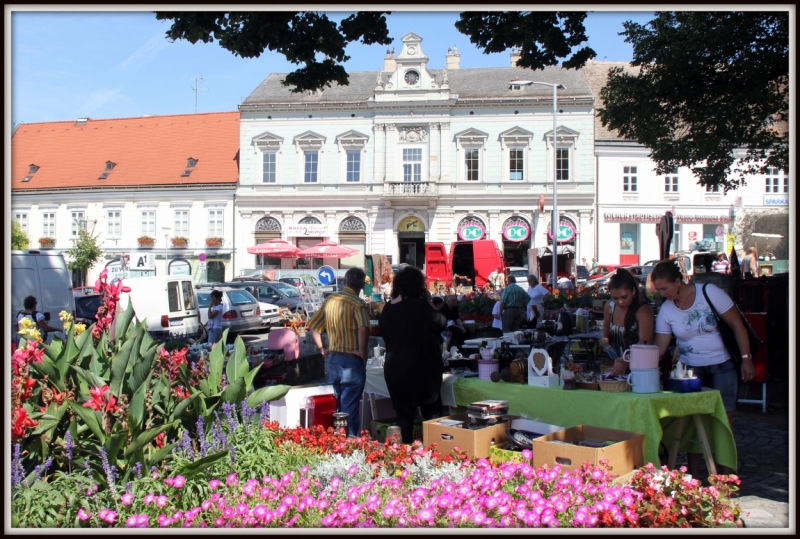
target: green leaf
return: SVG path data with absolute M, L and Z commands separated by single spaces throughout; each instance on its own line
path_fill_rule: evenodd
M 184 476 L 188 480 L 195 476 L 202 471 L 212 466 L 227 456 L 228 456 L 229 450 L 224 450 L 205 457 L 185 465 L 177 474 Z
M 176 426 L 178 422 L 176 422 L 165 424 L 158 427 L 152 428 L 144 432 L 137 436 L 133 443 L 126 448 L 125 455 L 127 457 L 142 449 L 160 434 Z
M 141 426 L 144 418 L 145 393 L 150 384 L 150 375 L 148 375 L 138 387 L 132 396 L 130 404 L 128 408 L 128 422 L 131 430 L 137 432 Z
M 106 452 L 108 457 L 109 463 L 112 466 L 117 464 L 117 458 L 121 447 L 127 439 L 128 433 L 126 432 L 119 432 L 121 433 L 116 433 L 108 437 L 105 443 Z
M 80 418 L 84 423 L 98 439 L 101 444 L 105 443 L 105 435 L 96 414 L 93 410 L 82 406 L 76 402 L 72 401 L 69 401 L 69 406 Z
M 224 362 L 225 354 L 224 337 L 211 351 L 209 355 L 209 368 L 208 383 L 213 393 L 218 393 L 221 380 L 221 376 Z M 227 328 L 223 336 L 227 333 Z
M 147 469 L 153 466 L 156 466 L 162 461 L 170 455 L 172 451 L 180 442 L 174 442 L 172 443 L 166 444 L 163 448 L 159 449 L 151 454 L 147 459 Z
M 129 301 L 127 309 L 124 312 L 117 314 L 115 321 L 116 326 L 115 331 L 115 339 L 118 343 L 126 333 L 129 325 L 134 316 L 134 312 L 132 302 Z
M 243 341 L 240 336 L 236 337 L 234 352 L 228 362 L 226 368 L 226 373 L 229 383 L 232 383 L 236 379 L 244 377 L 249 371 L 249 365 L 247 361 L 246 348 Z M 226 341 L 222 340 L 219 342 L 223 343 Z
M 50 359 L 47 357 L 43 357 L 41 363 L 33 362 L 29 365 L 35 370 L 48 377 L 48 379 L 59 391 L 63 391 L 63 386 L 61 374 Z
M 269 386 L 258 389 L 249 395 L 247 399 L 247 405 L 252 408 L 257 407 L 263 402 L 269 402 L 280 399 L 286 395 L 291 388 L 291 386 L 285 385 L 276 385 L 274 386 Z
M 129 362 L 132 356 L 132 351 L 137 343 L 137 338 L 125 342 L 118 353 L 114 356 L 112 360 L 110 389 L 113 395 L 119 397 L 122 388 Z
M 75 340 L 76 344 L 79 349 L 83 350 L 83 349 L 87 342 L 92 342 L 91 335 L 91 331 L 95 324 L 94 322 L 88 326 Z
M 212 396 L 213 392 L 211 388 L 211 387 L 206 379 L 200 381 L 199 386 L 200 389 L 206 397 L 208 397 Z
M 246 391 L 251 391 L 253 384 L 253 380 L 263 364 L 259 364 L 254 368 L 250 370 L 248 374 L 245 375 L 245 387 Z
M 79 376 L 83 378 L 91 388 L 98 387 L 102 387 L 107 385 L 104 380 L 95 374 L 87 371 L 76 365 L 71 365 L 72 369 L 77 372 Z
M 184 413 L 196 398 L 202 394 L 200 393 L 194 393 L 194 394 L 178 403 L 174 410 L 172 415 L 173 419 L 179 419 Z
M 45 355 L 55 362 L 59 357 L 64 350 L 63 346 L 64 342 L 58 339 L 53 339 L 50 345 L 43 344 L 45 351 Z
M 243 378 L 237 378 L 236 380 L 228 385 L 222 393 L 221 398 L 222 402 L 230 402 L 238 405 L 244 398 L 246 393 Z
M 143 323 L 139 323 L 138 326 L 142 332 L 143 337 L 139 349 L 140 355 L 144 356 L 153 346 L 157 344 L 148 331 Z
M 128 380 L 129 388 L 131 392 L 136 392 L 143 382 L 150 377 L 152 362 L 156 351 L 155 349 L 151 349 L 143 355 L 140 361 L 135 361 L 132 373 Z

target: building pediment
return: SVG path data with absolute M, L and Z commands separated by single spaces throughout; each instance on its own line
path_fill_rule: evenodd
M 253 143 L 259 148 L 263 150 L 270 149 L 275 149 L 279 148 L 282 143 L 284 139 L 279 136 L 269 132 L 265 132 L 253 138 Z
M 363 148 L 366 144 L 369 138 L 369 136 L 354 130 L 350 130 L 337 136 L 336 140 L 339 145 L 346 149 L 354 149 Z
M 579 132 L 564 126 L 559 126 L 557 129 L 557 137 L 562 138 L 577 138 L 580 134 Z M 544 134 L 544 140 L 552 138 L 553 134 L 553 129 Z
M 460 132 L 455 135 L 455 139 L 464 142 L 483 142 L 488 138 L 488 134 L 484 132 L 474 128 L 470 128 Z
M 520 141 L 533 138 L 533 133 L 520 127 L 516 126 L 499 134 L 500 138 L 505 140 L 512 139 L 510 140 L 519 139 Z
M 304 149 L 319 149 L 326 142 L 326 137 L 310 130 L 294 137 L 294 141 L 296 145 Z

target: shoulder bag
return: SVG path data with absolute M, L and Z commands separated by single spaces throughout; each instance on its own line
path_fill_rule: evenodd
M 719 314 L 710 299 L 706 291 L 707 283 L 703 285 L 702 290 L 706 301 L 715 316 L 720 335 L 724 345 L 738 369 L 741 365 L 742 355 L 737 342 L 734 330 Z M 754 357 L 763 345 L 763 343 L 747 320 L 738 308 L 736 304 L 732 306 L 738 312 L 744 327 L 747 333 L 750 344 L 750 354 Z

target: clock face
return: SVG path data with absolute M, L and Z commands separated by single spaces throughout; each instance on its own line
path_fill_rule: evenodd
M 418 82 L 419 78 L 419 74 L 415 71 L 408 71 L 405 75 L 404 79 L 406 83 L 410 85 L 414 85 Z

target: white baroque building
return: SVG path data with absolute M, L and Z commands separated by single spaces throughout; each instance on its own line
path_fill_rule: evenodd
M 526 264 L 528 248 L 546 246 L 553 192 L 553 141 L 552 90 L 547 87 L 512 83 L 523 80 L 563 84 L 567 88 L 558 92 L 557 160 L 559 217 L 576 230 L 570 244 L 578 257 L 592 257 L 595 247 L 595 181 L 593 95 L 581 71 L 550 68 L 538 72 L 514 67 L 461 69 L 458 50 L 447 51 L 444 69 L 429 69 L 421 37 L 411 33 L 403 37 L 399 56 L 388 51 L 382 70 L 350 73 L 350 84 L 298 95 L 280 84 L 284 74 L 270 74 L 241 105 L 241 166 L 236 211 L 242 225 L 237 228 L 237 268 L 292 267 L 293 260 L 271 260 L 247 253 L 245 247 L 280 237 L 302 248 L 326 239 L 357 247 L 362 254 L 385 253 L 395 263 L 404 262 L 424 267 L 424 242 L 443 242 L 448 247 L 456 239 L 496 239 L 510 265 Z M 516 224 L 532 231 L 524 237 L 504 238 L 504 230 Z M 341 268 L 363 264 L 363 257 L 343 259 Z M 539 196 L 543 195 L 545 211 L 539 214 Z

